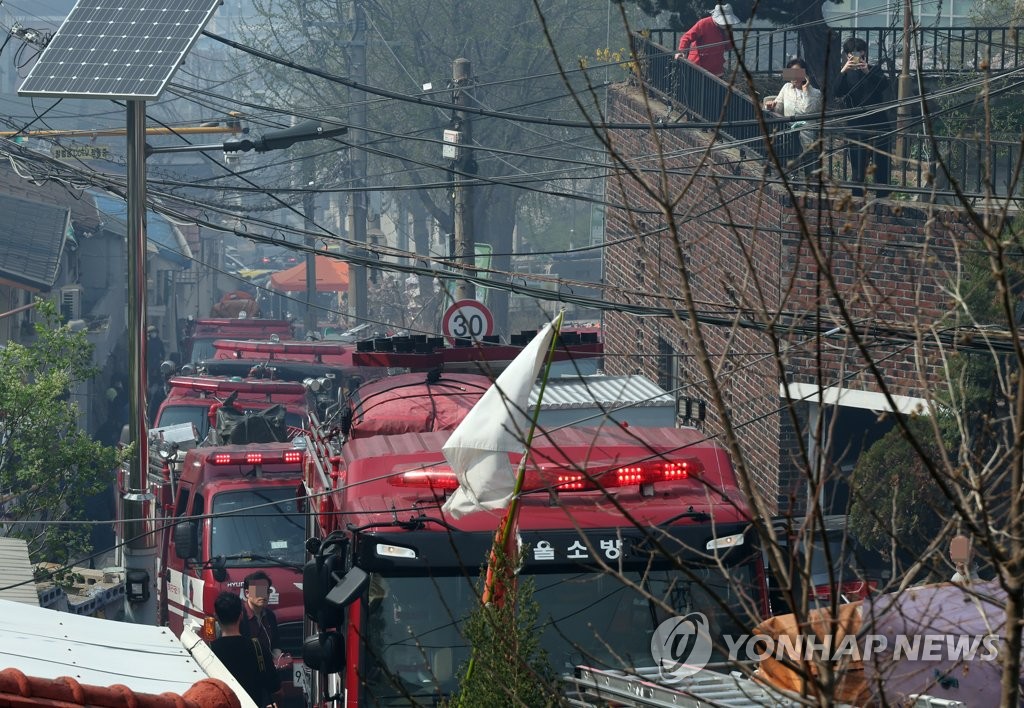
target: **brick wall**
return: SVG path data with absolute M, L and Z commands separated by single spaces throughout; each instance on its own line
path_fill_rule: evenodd
M 862 354 L 844 335 L 821 339 L 812 335 L 839 325 L 839 302 L 844 303 L 854 318 L 877 326 L 863 342 L 893 394 L 927 397 L 926 387 L 937 376 L 936 361 L 887 336 L 887 327 L 934 321 L 947 310 L 943 289 L 953 268 L 952 240 L 970 238 L 970 228 L 956 211 L 910 204 L 867 204 L 846 198 L 820 201 L 800 196 L 797 209 L 787 192 L 759 180 L 764 166 L 739 148 L 706 151 L 711 133 L 697 130 L 659 130 L 660 151 L 649 131 L 618 130 L 613 137 L 617 150 L 644 171 L 608 179 L 608 201 L 630 208 L 609 208 L 606 226 L 606 298 L 634 304 L 685 309 L 689 300 L 703 317 L 721 319 L 719 324 L 700 324 L 700 332 L 720 391 L 722 408 L 713 404 L 690 321 L 609 313 L 605 317 L 606 367 L 610 373 L 642 373 L 657 380 L 659 339 L 670 343 L 679 355 L 680 396 L 708 400 L 707 417 L 700 425 L 709 434 L 721 433 L 724 413 L 736 428 L 744 467 L 768 504 L 784 508 L 804 494 L 798 489 L 801 476 L 794 462 L 797 434 L 788 412 L 782 411 L 779 389 L 782 380 L 873 391 L 879 390 L 878 380 L 866 369 Z M 647 122 L 647 109 L 635 87 L 621 86 L 612 90 L 609 117 L 612 122 Z M 668 173 L 667 193 L 677 200 L 672 213 L 679 239 L 662 229 L 669 223 L 653 196 L 663 190 L 657 158 L 660 153 Z M 785 314 L 775 346 L 760 326 L 777 311 Z M 656 119 L 667 112 L 657 101 L 649 106 Z M 833 283 L 841 298 L 828 296 Z M 776 345 L 783 351 L 781 362 L 774 355 Z M 827 265 L 818 268 L 815 250 Z

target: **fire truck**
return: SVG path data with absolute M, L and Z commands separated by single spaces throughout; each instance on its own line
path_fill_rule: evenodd
M 271 341 L 263 339 L 242 339 L 226 338 L 214 340 L 212 355 L 208 358 L 217 360 L 230 359 L 257 360 L 277 364 L 281 362 L 302 362 L 310 364 L 322 364 L 334 366 L 352 366 L 352 356 L 355 351 L 354 345 L 337 342 L 317 342 Z
M 301 573 L 305 556 L 305 513 L 299 493 L 306 447 L 302 433 L 309 408 L 328 409 L 342 399 L 333 371 L 294 362 L 286 372 L 265 366 L 261 376 L 323 374 L 318 377 L 304 376 L 303 383 L 266 378 L 218 377 L 196 375 L 171 377 L 167 397 L 157 413 L 157 427 L 151 430 L 149 487 L 152 497 L 150 514 L 158 534 L 157 601 L 159 622 L 180 633 L 188 617 L 208 626 L 203 638 L 212 639 L 213 601 L 222 590 L 241 593 L 244 577 L 260 570 L 272 579 L 268 604 L 277 616 L 282 650 L 301 663 L 302 629 Z M 300 671 L 298 683 L 290 673 L 280 705 L 298 708 L 305 705 Z
M 299 493 L 306 451 L 302 431 L 305 408 L 317 406 L 309 385 L 272 381 L 227 381 L 184 376 L 180 385 L 190 396 L 168 399 L 168 411 L 188 405 L 201 413 L 204 423 L 211 408 L 216 411 L 216 425 L 210 435 L 200 435 L 192 421 L 151 431 L 149 478 L 154 526 L 158 533 L 157 582 L 158 621 L 178 634 L 190 617 L 206 627 L 203 638 L 213 640 L 213 602 L 222 590 L 241 594 L 244 578 L 257 570 L 266 573 L 272 582 L 267 604 L 277 616 L 281 650 L 300 663 L 303 640 L 301 574 L 305 557 L 305 510 Z M 305 705 L 301 670 L 296 681 L 290 669 L 279 705 L 294 708 Z M 336 401 L 338 393 L 324 387 L 322 395 Z
M 293 321 L 243 317 L 241 318 L 207 318 L 189 321 L 183 336 L 182 362 L 200 361 L 214 356 L 213 342 L 219 339 L 267 339 L 274 337 L 280 340 L 291 340 L 294 336 Z
M 700 612 L 707 618 L 711 637 L 742 633 L 752 604 L 760 615 L 767 613 L 764 574 L 747 507 L 726 452 L 695 429 L 602 427 L 570 427 L 540 434 L 534 441 L 517 523 L 524 553 L 520 576 L 532 576 L 541 615 L 540 642 L 558 673 L 579 664 L 612 668 L 651 663 L 651 634 L 667 618 Z M 479 602 L 478 574 L 490 550 L 500 515 L 480 511 L 455 520 L 442 513 L 442 503 L 459 486 L 441 451 L 450 431 L 348 436 L 345 421 L 316 426 L 311 430 L 304 479 L 310 502 L 307 518 L 311 556 L 302 575 L 308 634 L 303 652 L 310 675 L 312 705 L 355 707 L 430 704 L 456 689 L 457 672 L 471 652 L 459 626 Z M 510 453 L 510 463 L 517 465 L 522 456 Z
M 242 410 L 265 409 L 278 403 L 286 408 L 286 421 L 289 426 L 299 429 L 305 426 L 304 415 L 307 405 L 307 388 L 300 382 L 269 379 L 244 379 L 240 377 L 188 376 L 172 376 L 167 383 L 167 394 L 157 411 L 154 423 L 154 429 L 163 429 L 184 424 L 194 424 L 199 441 L 205 439 L 210 429 L 210 406 L 234 395 L 234 405 Z

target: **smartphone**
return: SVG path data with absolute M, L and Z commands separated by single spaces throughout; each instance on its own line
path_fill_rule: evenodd
M 782 73 L 782 78 L 786 81 L 794 81 L 798 80 L 802 81 L 806 81 L 806 71 L 801 67 L 798 66 L 784 69 Z

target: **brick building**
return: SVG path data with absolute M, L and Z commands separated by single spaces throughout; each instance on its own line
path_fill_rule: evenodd
M 608 178 L 608 201 L 630 207 L 608 210 L 606 235 L 605 283 L 607 299 L 654 307 L 686 307 L 680 272 L 685 267 L 712 366 L 752 476 L 771 511 L 803 510 L 807 500 L 806 463 L 801 463 L 801 441 L 813 454 L 829 443 L 810 433 L 820 421 L 830 433 L 831 447 L 826 454 L 826 510 L 845 511 L 845 476 L 858 452 L 892 425 L 879 412 L 925 410 L 940 373 L 935 349 L 914 345 L 914 325 L 931 325 L 949 314 L 948 285 L 956 272 L 954 247 L 977 237 L 970 223 L 956 209 L 910 201 L 819 200 L 799 193 L 795 201 L 779 185 L 763 183 L 764 161 L 746 150 L 718 142 L 711 152 L 712 131 L 660 130 L 655 144 L 651 131 L 618 130 L 613 139 L 620 153 L 631 156 L 664 155 L 669 195 L 681 196 L 674 209 L 680 243 L 672 239 L 658 205 L 634 177 Z M 606 369 L 613 374 L 644 373 L 678 395 L 680 420 L 716 435 L 721 431 L 722 413 L 711 400 L 689 325 L 685 321 L 612 312 L 605 316 Z M 618 123 L 647 122 L 649 109 L 657 122 L 669 112 L 660 102 L 647 103 L 637 87 L 622 85 L 611 90 L 609 120 Z M 840 301 L 863 327 L 861 339 L 892 398 L 888 400 L 853 339 L 844 334 Z M 764 329 L 774 313 L 779 313 L 774 341 Z M 657 191 L 659 176 L 653 170 L 639 175 Z M 817 267 L 815 250 L 828 266 Z M 830 280 L 841 297 L 830 296 Z

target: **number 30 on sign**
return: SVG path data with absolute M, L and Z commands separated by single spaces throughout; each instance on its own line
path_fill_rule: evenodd
M 451 340 L 457 339 L 468 339 L 474 341 L 479 341 L 485 336 L 492 335 L 494 326 L 492 314 L 484 304 L 476 300 L 466 299 L 454 302 L 444 313 L 442 321 L 442 333 Z

